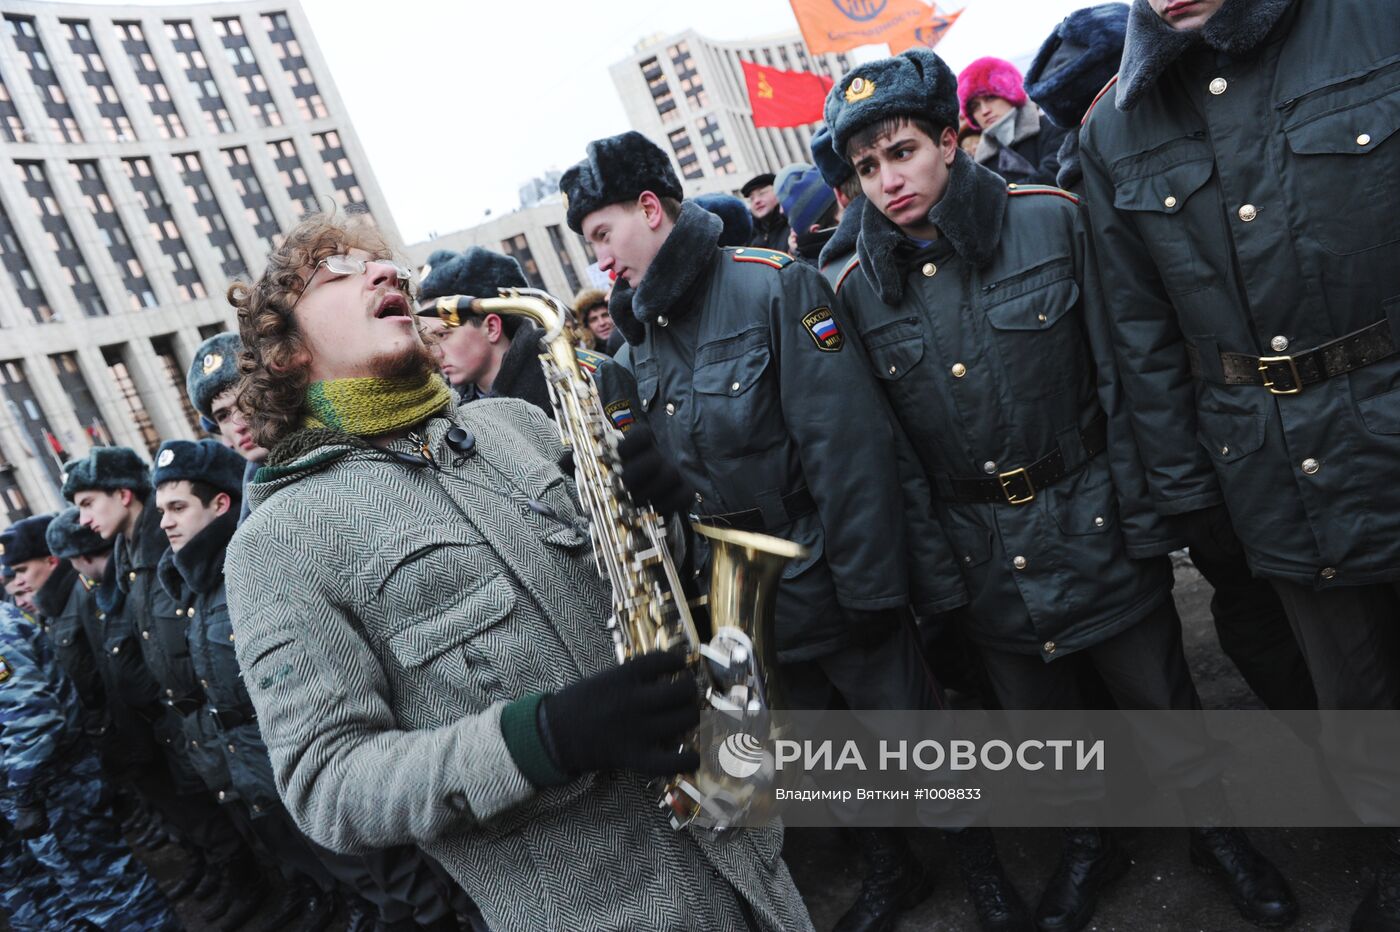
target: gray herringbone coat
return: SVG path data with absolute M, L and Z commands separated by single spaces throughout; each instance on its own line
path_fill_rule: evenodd
M 440 468 L 406 465 L 377 450 L 325 446 L 249 488 L 254 510 L 229 547 L 227 581 L 239 656 L 286 805 L 307 835 L 333 849 L 349 851 L 413 842 L 441 861 L 478 903 L 493 930 L 718 930 L 745 927 L 736 889 L 765 929 L 810 929 L 810 921 L 780 855 L 782 829 L 734 832 L 720 841 L 670 829 L 641 776 L 603 771 L 539 792 L 519 773 L 502 737 L 499 714 L 505 702 L 536 690 L 554 690 L 615 662 L 604 624 L 610 608 L 606 585 L 597 578 L 587 535 L 571 522 L 579 513 L 571 485 L 556 465 L 562 452 L 555 428 L 538 409 L 517 400 L 490 398 L 427 421 L 425 438 Z M 476 435 L 475 456 L 456 454 L 443 439 L 454 423 Z M 541 500 L 558 516 L 542 516 L 526 503 Z

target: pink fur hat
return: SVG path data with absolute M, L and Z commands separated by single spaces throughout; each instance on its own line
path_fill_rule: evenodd
M 982 57 L 971 63 L 959 74 L 957 79 L 959 104 L 962 116 L 971 126 L 981 129 L 967 109 L 967 103 L 975 97 L 992 96 L 1003 98 L 1015 107 L 1020 107 L 1028 101 L 1024 90 L 1022 73 L 1011 62 L 995 57 Z

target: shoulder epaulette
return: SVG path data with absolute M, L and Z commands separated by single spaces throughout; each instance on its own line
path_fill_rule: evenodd
M 834 291 L 839 291 L 847 278 L 860 264 L 859 256 L 858 255 L 851 258 L 836 280 Z
M 1080 203 L 1079 197 L 1060 188 L 1048 185 L 1008 183 L 1008 195 L 1013 196 L 1039 194 L 1060 196 L 1076 204 Z
M 592 373 L 596 371 L 606 357 L 605 355 L 596 352 L 582 347 L 575 347 L 575 354 L 580 367 L 586 371 Z
M 762 263 L 776 269 L 783 269 L 795 261 L 791 255 L 780 251 L 756 247 L 742 247 L 733 250 L 732 259 L 737 262 L 753 262 Z
M 1115 74 L 1097 94 L 1087 109 L 1084 116 L 1081 121 L 1081 127 L 1086 123 L 1090 113 L 1099 102 L 1118 81 L 1119 75 Z

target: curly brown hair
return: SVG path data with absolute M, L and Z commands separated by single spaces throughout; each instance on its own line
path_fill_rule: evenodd
M 265 271 L 255 282 L 234 281 L 228 288 L 227 299 L 237 312 L 242 347 L 238 361 L 240 380 L 237 386 L 237 407 L 244 413 L 256 443 L 270 450 L 300 425 L 304 400 L 309 381 L 309 354 L 290 309 L 320 260 L 358 248 L 380 259 L 393 256 L 393 249 L 366 215 L 318 213 L 305 217 L 269 256 Z

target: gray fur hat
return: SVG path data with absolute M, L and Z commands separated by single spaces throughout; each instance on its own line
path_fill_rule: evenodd
M 12 566 L 34 559 L 51 555 L 50 549 L 46 541 L 45 532 L 54 516 L 50 514 L 22 518 L 0 533 L 0 561 Z
M 56 516 L 48 525 L 45 534 L 49 550 L 55 556 L 64 559 L 101 553 L 112 549 L 113 543 L 105 540 L 90 528 L 80 524 L 79 509 L 75 507 L 70 507 Z
M 211 439 L 193 440 L 168 440 L 159 447 L 152 475 L 152 485 L 157 488 L 164 483 L 183 480 L 203 482 L 236 498 L 241 497 L 246 460 L 219 442 Z
M 196 351 L 186 377 L 186 390 L 191 404 L 201 417 L 201 425 L 212 434 L 219 429 L 213 420 L 212 402 L 239 379 L 238 356 L 241 346 L 239 334 L 235 332 L 222 332 L 204 341 Z
M 943 59 L 927 48 L 912 48 L 896 56 L 858 65 L 840 79 L 829 92 L 824 107 L 825 122 L 831 128 L 835 150 L 845 158 L 847 144 L 856 133 L 872 124 L 890 117 L 911 116 L 929 120 L 937 127 L 958 127 L 959 107 L 956 78 Z
M 70 503 L 76 494 L 86 490 L 115 491 L 121 489 L 130 489 L 143 496 L 149 493 L 150 487 L 148 466 L 134 450 L 124 447 L 94 447 L 87 456 L 70 461 L 64 466 L 62 494 Z

